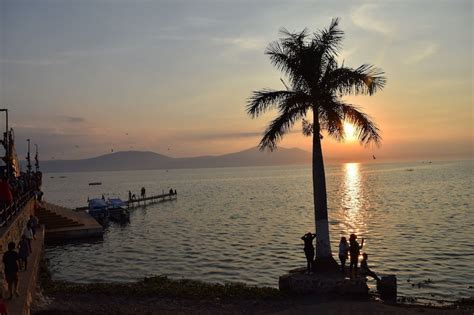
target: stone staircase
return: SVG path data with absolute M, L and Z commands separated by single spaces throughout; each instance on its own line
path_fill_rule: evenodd
M 36 212 L 36 216 L 38 217 L 40 224 L 44 224 L 47 230 L 58 229 L 64 228 L 79 227 L 84 226 L 84 224 L 78 222 L 70 218 L 68 218 L 59 214 L 44 208 L 39 208 Z

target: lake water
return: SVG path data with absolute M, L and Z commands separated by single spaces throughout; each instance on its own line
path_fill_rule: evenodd
M 178 200 L 132 210 L 130 224 L 123 226 L 111 224 L 106 231 L 101 242 L 46 246 L 46 256 L 55 279 L 79 282 L 110 281 L 131 281 L 152 275 L 163 274 L 175 278 L 188 278 L 216 282 L 238 281 L 254 285 L 278 287 L 278 277 L 290 269 L 306 265 L 300 236 L 314 229 L 311 172 L 310 166 L 232 168 L 45 174 L 44 179 L 45 196 L 48 201 L 69 207 L 84 206 L 88 197 L 115 196 L 126 198 L 129 190 L 137 194 L 142 186 L 146 187 L 148 195 L 168 191 L 170 187 L 178 190 Z M 474 295 L 474 248 L 473 161 L 388 164 L 346 164 L 326 167 L 327 177 L 330 230 L 334 256 L 337 257 L 337 247 L 340 237 L 355 233 L 366 239 L 363 251 L 369 252 L 369 264 L 377 273 L 397 274 L 399 295 L 451 300 Z M 102 186 L 89 186 L 88 182 L 102 181 Z M 424 283 L 429 278 L 433 283 Z

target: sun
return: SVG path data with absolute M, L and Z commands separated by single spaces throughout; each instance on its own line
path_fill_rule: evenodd
M 344 130 L 344 137 L 345 141 L 352 142 L 356 140 L 357 138 L 356 134 L 356 130 L 355 126 L 350 123 L 346 122 L 345 121 L 343 126 Z

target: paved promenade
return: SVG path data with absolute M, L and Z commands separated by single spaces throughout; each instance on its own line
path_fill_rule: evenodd
M 38 272 L 44 244 L 44 225 L 37 229 L 36 240 L 32 240 L 32 253 L 28 258 L 28 266 L 27 271 L 19 271 L 19 291 L 20 295 L 19 297 L 15 296 L 10 300 L 5 300 L 9 314 L 14 315 L 26 315 L 30 314 L 30 308 L 34 295 L 36 289 Z M 4 280 L 4 295 L 5 299 L 9 295 L 6 282 Z

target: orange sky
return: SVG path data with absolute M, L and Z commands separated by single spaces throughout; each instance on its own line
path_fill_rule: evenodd
M 27 137 L 39 144 L 43 159 L 89 157 L 121 150 L 149 150 L 173 156 L 191 156 L 234 152 L 256 146 L 266 125 L 275 116 L 272 112 L 252 121 L 245 113 L 245 105 L 252 91 L 264 88 L 282 89 L 281 74 L 271 64 L 264 52 L 267 45 L 278 38 L 281 26 L 297 32 L 307 27 L 312 31 L 327 26 L 332 17 L 341 17 L 340 27 L 346 32 L 341 60 L 346 65 L 356 67 L 364 63 L 372 63 L 384 70 L 387 78 L 386 88 L 372 97 L 350 97 L 347 101 L 358 105 L 376 121 L 382 132 L 383 141 L 381 148 L 365 148 L 353 143 L 338 143 L 326 137 L 323 142 L 326 158 L 347 161 L 364 161 L 376 155 L 379 160 L 473 158 L 473 70 L 472 1 L 450 1 L 416 1 L 384 2 L 356 1 L 276 3 L 271 6 L 256 2 L 249 11 L 248 3 L 230 2 L 209 3 L 201 2 L 141 2 L 137 4 L 98 2 L 47 2 L 1 1 L 1 52 L 0 59 L 1 89 L 0 98 L 2 106 L 10 109 L 10 120 L 15 128 L 20 155 L 24 155 Z M 310 151 L 311 140 L 299 134 L 300 123 L 280 144 L 284 147 L 297 147 Z

